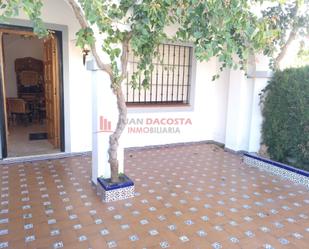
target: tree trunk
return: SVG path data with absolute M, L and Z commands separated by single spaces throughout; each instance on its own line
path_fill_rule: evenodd
M 278 55 L 275 59 L 274 64 L 275 69 L 280 70 L 280 65 L 286 54 L 289 47 L 292 42 L 296 39 L 298 27 L 294 27 L 291 31 L 287 40 L 285 44 L 282 46 Z
M 116 96 L 117 100 L 118 113 L 119 112 L 117 125 L 116 129 L 109 139 L 109 148 L 108 150 L 110 167 L 111 171 L 111 182 L 118 182 L 119 178 L 118 174 L 119 164 L 117 157 L 117 151 L 119 143 L 119 139 L 124 130 L 126 126 L 127 120 L 127 111 L 125 99 L 121 86 L 121 82 L 125 79 L 127 74 L 128 56 L 128 49 L 129 41 L 131 37 L 131 33 L 129 32 L 126 38 L 122 43 L 122 57 L 121 55 L 122 73 L 120 83 L 112 86 L 113 92 Z M 97 52 L 96 47 L 94 42 L 90 47 L 93 55 L 99 68 L 106 72 L 109 75 L 112 85 L 114 77 L 112 69 L 111 64 L 104 64 Z M 83 12 L 78 3 L 74 0 L 67 0 L 72 7 L 76 17 L 80 24 L 82 28 L 91 28 Z
M 119 181 L 118 171 L 119 169 L 119 164 L 117 155 L 117 151 L 119 144 L 119 139 L 125 128 L 127 123 L 127 109 L 124 95 L 122 90 L 121 85 L 113 89 L 113 91 L 117 98 L 117 102 L 118 112 L 119 112 L 117 126 L 114 132 L 110 135 L 109 142 L 109 148 L 108 152 L 109 156 L 109 160 L 111 171 L 111 181 L 114 183 Z

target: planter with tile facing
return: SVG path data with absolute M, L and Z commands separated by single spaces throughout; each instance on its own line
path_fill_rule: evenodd
M 118 183 L 112 183 L 111 184 L 110 179 L 105 179 L 101 177 L 98 178 L 97 190 L 97 194 L 101 197 L 102 202 L 109 202 L 121 200 L 134 197 L 134 184 L 132 180 L 128 177 L 126 175 L 122 175 L 121 177 L 122 181 Z
M 309 188 L 309 172 L 299 169 L 293 167 L 288 165 L 257 156 L 257 155 L 249 153 L 245 153 L 243 156 L 244 162 L 248 165 L 260 168 L 261 169 L 274 174 L 290 180 L 296 183 L 304 185 L 308 188 Z

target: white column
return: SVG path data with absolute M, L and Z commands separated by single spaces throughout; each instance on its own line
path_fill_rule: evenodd
M 110 79 L 106 73 L 98 69 L 94 61 L 89 61 L 87 64 L 87 68 L 93 72 L 92 79 L 92 118 L 93 122 L 92 135 L 92 182 L 97 185 L 97 177 L 103 176 L 105 178 L 110 178 L 111 173 L 108 159 L 109 137 L 116 128 L 118 117 L 118 113 L 116 97 L 113 93 L 110 86 L 111 86 Z M 124 149 L 120 141 L 118 152 L 119 168 L 119 173 L 124 172 L 123 159 L 124 161 Z
M 257 72 L 256 78 L 254 80 L 254 84 L 253 101 L 252 106 L 251 125 L 250 129 L 249 146 L 248 151 L 251 152 L 258 152 L 260 148 L 261 141 L 262 135 L 262 125 L 263 119 L 260 102 L 260 95 L 262 91 L 267 85 L 270 78 L 269 78 L 271 74 L 272 73 L 264 71 L 266 72 L 259 71 L 261 72 Z
M 227 115 L 226 128 L 225 147 L 235 151 L 248 150 L 249 143 L 249 139 L 251 120 L 252 103 L 253 89 L 253 80 L 247 78 L 243 71 L 239 70 L 231 70 L 230 72 L 228 100 Z
M 272 76 L 272 72 L 269 67 L 269 57 L 259 54 L 255 56 L 255 70 L 251 72 L 251 76 L 254 81 L 254 85 L 252 99 L 252 109 L 249 139 L 248 152 L 258 152 L 262 141 L 262 125 L 263 119 L 261 107 L 260 102 L 260 95 L 262 91 L 267 85 Z

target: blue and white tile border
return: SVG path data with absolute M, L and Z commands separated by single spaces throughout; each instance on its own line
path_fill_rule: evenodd
M 126 175 L 127 181 L 124 183 L 115 184 L 114 186 L 108 186 L 103 178 L 98 178 L 98 183 L 96 187 L 97 193 L 100 197 L 103 203 L 104 202 L 110 202 L 122 200 L 134 197 L 135 193 L 135 189 L 133 181 L 131 181 Z
M 244 153 L 243 157 L 244 161 L 247 165 L 253 166 L 282 177 L 286 179 L 288 179 L 298 184 L 299 184 L 303 185 L 309 189 L 309 172 L 303 170 L 297 169 L 291 166 L 260 157 L 259 156 L 248 153 Z

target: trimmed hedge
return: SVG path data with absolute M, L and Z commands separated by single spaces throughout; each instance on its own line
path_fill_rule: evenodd
M 299 68 L 292 68 L 276 72 L 269 84 L 264 90 L 262 97 L 263 113 L 264 120 L 262 127 L 262 134 L 263 142 L 267 147 L 268 153 L 271 159 L 297 167 L 309 171 L 309 66 Z

